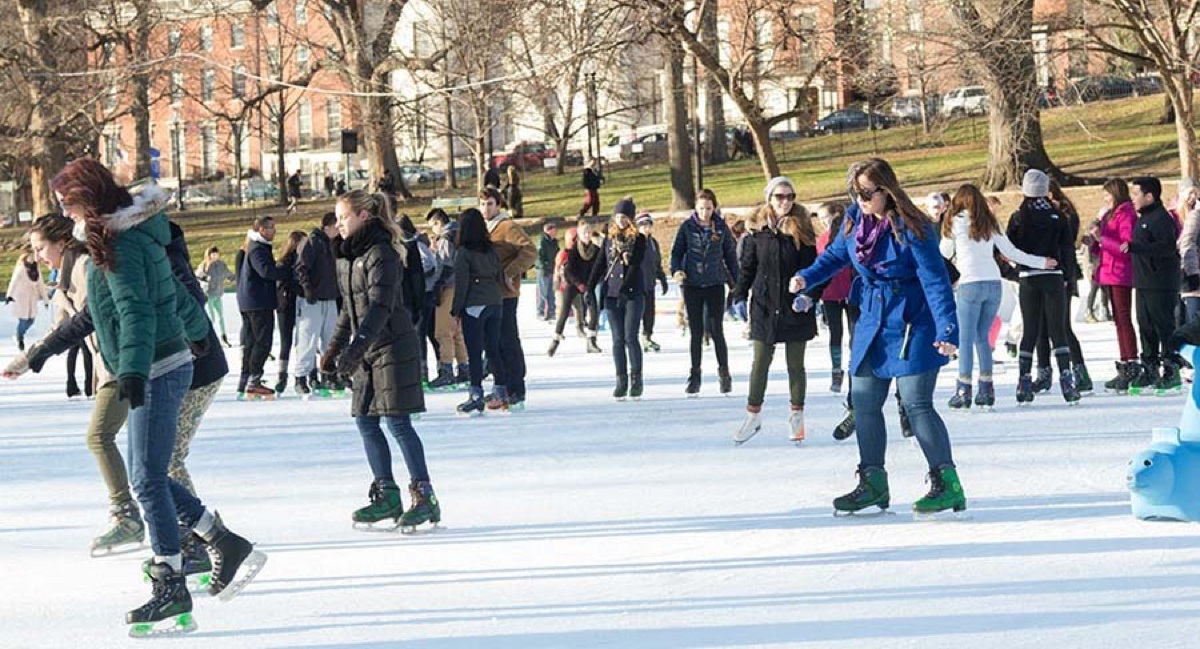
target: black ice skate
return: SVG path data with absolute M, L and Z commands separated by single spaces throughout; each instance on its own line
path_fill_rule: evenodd
M 617 401 L 625 401 L 628 395 L 628 379 L 627 375 L 619 374 L 616 378 L 616 382 L 612 397 Z
M 695 398 L 699 396 L 701 381 L 701 371 L 695 368 L 690 371 L 685 391 L 688 398 Z
M 642 397 L 644 387 L 642 374 L 636 372 L 631 374 L 631 379 L 629 393 L 630 399 L 634 401 L 640 401 Z
M 719 390 L 722 395 L 729 396 L 732 391 L 732 378 L 728 368 L 721 368 L 719 371 Z
M 185 582 L 184 575 L 165 563 L 153 563 L 149 570 L 152 586 L 151 599 L 141 606 L 128 612 L 126 616 L 126 623 L 130 625 L 129 632 L 130 637 L 140 638 L 161 635 L 187 633 L 195 630 L 197 626 L 191 614 L 192 608 L 192 601 Z
M 844 417 L 835 428 L 833 432 L 833 436 L 835 440 L 842 441 L 854 435 L 856 430 L 856 423 L 853 408 L 847 406 Z
M 480 416 L 485 412 L 486 406 L 481 388 L 477 388 L 471 387 L 468 399 L 457 406 L 456 410 L 461 415 Z
M 228 530 L 222 522 L 218 513 L 214 512 L 212 528 L 205 534 L 197 534 L 208 549 L 212 562 L 212 581 L 209 588 L 209 593 L 224 602 L 232 599 L 247 585 L 252 581 L 266 563 L 267 557 L 264 553 L 253 549 L 253 545 L 248 540 Z

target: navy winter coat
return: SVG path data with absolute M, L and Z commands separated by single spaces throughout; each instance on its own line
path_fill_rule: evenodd
M 737 280 L 738 264 L 734 236 L 725 221 L 718 215 L 713 215 L 708 228 L 702 227 L 695 212 L 679 226 L 671 253 L 670 270 L 672 275 L 681 270 L 686 273 L 686 286 L 701 288 L 719 285 L 733 284 Z
M 253 238 L 248 245 L 243 261 L 237 270 L 237 299 L 239 310 L 250 311 L 267 309 L 276 310 L 278 303 L 276 283 L 290 274 L 290 270 L 277 265 L 272 256 L 270 243 Z

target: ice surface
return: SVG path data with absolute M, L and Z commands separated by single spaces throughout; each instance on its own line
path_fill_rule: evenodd
M 944 414 L 973 519 L 965 522 L 913 523 L 908 507 L 925 491 L 923 458 L 900 437 L 893 413 L 889 465 L 894 516 L 868 520 L 834 519 L 829 502 L 854 485 L 855 441 L 833 442 L 829 432 L 841 416 L 841 396 L 828 394 L 829 358 L 823 336 L 808 349 L 808 440 L 799 448 L 787 442 L 787 391 L 782 353 L 772 373 L 761 434 L 740 448 L 730 438 L 742 418 L 750 355 L 736 325 L 728 323 L 736 397 L 718 396 L 714 355 L 706 349 L 702 399 L 683 399 L 689 359 L 668 304 L 660 304 L 657 338 L 664 352 L 647 356 L 645 401 L 614 403 L 610 354 L 587 355 L 572 328 L 554 360 L 544 355 L 552 330 L 534 319 L 532 295 L 522 299 L 522 329 L 529 366 L 529 409 L 517 415 L 464 419 L 451 414 L 462 393 L 426 395 L 429 411 L 417 424 L 444 514 L 443 531 L 418 537 L 352 531 L 349 512 L 364 504 L 371 476 L 345 401 L 237 403 L 230 376 L 193 444 L 189 467 L 202 496 L 232 528 L 257 542 L 271 560 L 256 581 L 230 603 L 196 600 L 197 633 L 169 641 L 173 647 L 747 647 L 1190 647 L 1200 635 L 1200 526 L 1133 520 L 1123 484 L 1127 459 L 1149 442 L 1151 427 L 1177 424 L 1182 398 L 1093 396 L 1069 410 L 1055 391 L 1020 411 L 1014 405 L 1015 363 L 997 375 L 996 413 Z M 0 571 L 7 585 L 0 597 L 0 647 L 137 647 L 127 637 L 122 615 L 147 597 L 139 566 L 147 552 L 90 560 L 86 548 L 106 522 L 106 493 L 84 441 L 91 403 L 64 399 L 64 362 L 53 359 L 43 373 L 0 385 Z M 1115 353 L 1112 324 L 1079 325 L 1078 330 L 1097 386 L 1110 377 Z M 15 354 L 11 315 L 0 308 L 0 360 Z M 942 405 L 952 392 L 955 372 L 948 366 L 938 383 L 937 402 Z M 226 307 L 231 340 L 236 339 L 237 311 L 230 295 Z M 407 478 L 398 450 L 393 458 L 398 482 Z

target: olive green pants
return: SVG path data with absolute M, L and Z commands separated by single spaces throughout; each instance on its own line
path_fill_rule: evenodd
M 759 408 L 763 404 L 770 367 L 777 346 L 753 340 L 752 347 L 753 357 L 749 383 L 749 390 L 747 402 L 749 408 Z M 793 409 L 803 409 L 806 391 L 806 372 L 804 364 L 806 341 L 784 343 L 789 382 L 790 402 Z
M 115 442 L 115 437 L 127 419 L 128 411 L 128 402 L 118 398 L 118 383 L 113 381 L 99 387 L 95 394 L 94 406 L 86 437 L 88 449 L 95 457 L 102 477 L 109 492 L 110 502 L 115 505 L 132 499 L 129 481 L 125 462 Z

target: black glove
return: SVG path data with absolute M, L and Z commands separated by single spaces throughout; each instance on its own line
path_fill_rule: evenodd
M 341 346 L 337 341 L 332 341 L 327 347 L 320 359 L 319 364 L 320 371 L 327 374 L 333 374 L 336 372 L 337 360 L 341 350 Z
M 40 344 L 34 344 L 27 349 L 26 354 L 26 361 L 31 371 L 37 373 L 41 371 L 46 361 L 52 356 L 44 346 Z M 83 353 L 91 353 L 85 349 Z
M 368 345 L 366 341 L 362 339 L 355 339 L 338 358 L 336 362 L 336 368 L 339 373 L 345 375 L 352 375 L 361 367 Z
M 188 341 L 188 344 L 194 359 L 199 359 L 205 357 L 210 352 L 211 348 L 209 339 L 207 337 L 199 340 L 192 340 Z
M 665 296 L 668 291 L 668 286 L 665 277 L 659 279 L 661 295 Z
M 1186 290 L 1190 292 L 1200 291 L 1200 275 L 1187 275 L 1185 278 L 1185 282 Z
M 131 410 L 139 408 L 145 404 L 145 398 L 146 388 L 145 379 L 138 376 L 132 375 L 119 378 L 118 383 L 118 399 L 128 401 Z

